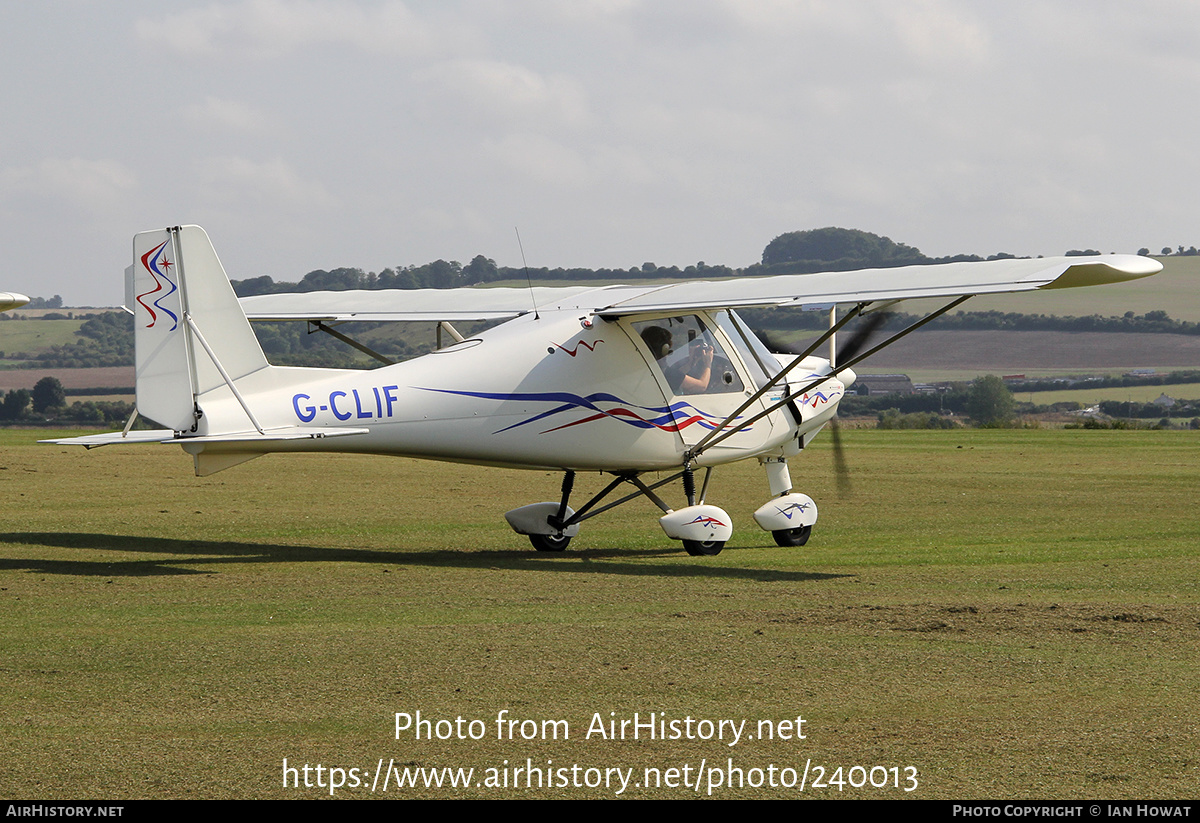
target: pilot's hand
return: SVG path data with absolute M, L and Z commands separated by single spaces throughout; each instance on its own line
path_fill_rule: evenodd
M 691 365 L 706 369 L 710 368 L 714 357 L 714 349 L 712 345 L 704 342 L 699 342 L 692 347 L 690 354 Z

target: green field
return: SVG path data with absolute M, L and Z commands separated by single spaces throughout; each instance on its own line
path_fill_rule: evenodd
M 62 320 L 7 320 L 0 323 L 0 350 L 6 358 L 11 359 L 14 354 L 21 352 L 36 353 L 58 345 L 67 345 L 79 339 L 77 332 L 83 321 L 72 319 Z
M 640 500 L 588 522 L 566 554 L 539 555 L 502 523 L 503 510 L 557 495 L 558 476 L 354 456 L 270 456 L 203 480 L 192 477 L 189 458 L 172 448 L 78 450 L 33 444 L 30 432 L 0 433 L 0 483 L 11 511 L 0 551 L 0 730 L 5 744 L 0 783 L 6 796 L 34 798 L 321 797 L 328 788 L 283 788 L 283 764 L 366 769 L 394 761 L 398 768 L 500 768 L 521 765 L 645 770 L 739 768 L 748 782 L 782 768 L 869 769 L 915 769 L 917 788 L 719 788 L 715 797 L 1192 798 L 1199 784 L 1200 522 L 1191 508 L 1200 484 L 1199 439 L 1190 432 L 960 430 L 951 432 L 846 431 L 855 491 L 839 500 L 823 441 L 794 463 L 793 478 L 821 505 L 821 519 L 807 548 L 777 549 L 748 516 L 766 497 L 766 483 L 754 464 L 720 470 L 708 496 L 735 518 L 735 537 L 717 558 L 689 558 L 657 528 L 657 510 Z M 750 740 L 608 740 L 584 736 L 593 719 L 631 719 L 633 714 L 746 722 Z M 514 788 L 504 788 L 392 788 L 376 797 L 612 797 L 614 787 Z M 481 740 L 395 738 L 395 712 L 485 723 Z M 499 712 L 518 720 L 566 720 L 571 738 L 554 740 L 495 739 Z M 758 723 L 799 717 L 806 739 L 757 740 Z M 624 797 L 692 797 L 695 789 L 629 786 Z M 337 791 L 339 797 L 372 797 L 369 785 Z M 602 478 L 580 476 L 580 492 L 597 489 Z
M 1175 399 L 1192 399 L 1200 397 L 1200 383 L 1081 389 L 1074 389 L 1044 392 L 1015 392 L 1017 399 L 1043 405 L 1060 402 L 1073 401 L 1088 406 L 1104 401 L 1148 403 L 1165 394 Z
M 968 383 L 989 370 L 977 368 L 960 369 L 934 369 L 922 368 L 904 369 L 903 372 L 915 383 L 959 382 Z M 1067 376 L 1073 377 L 1086 376 L 1119 377 L 1125 372 L 1119 369 L 1105 369 L 1097 371 L 1085 370 L 1045 369 L 1023 368 L 1019 373 L 1030 379 L 1050 379 Z M 863 374 L 889 374 L 898 370 L 879 368 L 863 368 L 855 372 Z M 1164 374 L 1173 371 L 1172 367 L 1159 367 L 1154 370 Z M 1166 387 L 1158 385 L 1159 392 L 1155 392 L 1149 399 L 1154 399 Z M 1035 393 L 1034 402 L 1051 402 L 1036 399 L 1047 393 Z M 1028 394 L 1019 394 L 1019 399 L 1028 400 Z M 1128 399 L 1123 397 L 1115 399 Z
M 1149 403 L 1165 393 L 1176 400 L 1200 398 L 1200 383 L 1173 384 L 1118 387 L 1069 389 L 1033 392 L 1015 391 L 1014 396 L 1020 401 L 1044 405 L 1061 402 L 1073 401 L 1088 406 L 1104 401 Z M 978 376 L 978 372 L 950 372 L 935 370 L 914 370 L 906 372 L 914 382 L 936 382 L 944 380 L 958 380 L 966 382 Z M 1035 369 L 1024 373 L 1030 378 L 1056 376 L 1052 374 L 1041 375 Z M 864 373 L 884 373 L 865 369 Z

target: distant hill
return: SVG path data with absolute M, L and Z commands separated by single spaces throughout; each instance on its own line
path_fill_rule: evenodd
M 764 248 L 761 273 L 804 273 L 822 271 L 843 271 L 876 267 L 890 267 L 934 262 L 915 248 L 869 232 L 835 227 L 789 232 L 775 238 Z

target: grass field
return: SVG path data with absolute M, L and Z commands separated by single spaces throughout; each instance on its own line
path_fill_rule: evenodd
M 0 323 L 0 350 L 7 359 L 20 352 L 36 353 L 58 345 L 67 345 L 80 339 L 76 333 L 82 324 L 82 320 L 69 319 L 57 320 L 42 320 L 7 320 Z
M 756 465 L 718 471 L 708 498 L 729 510 L 738 528 L 721 556 L 691 559 L 662 536 L 652 506 L 639 500 L 589 522 L 566 554 L 539 555 L 502 523 L 505 509 L 557 496 L 558 476 L 365 457 L 270 456 L 205 479 L 191 477 L 189 458 L 172 448 L 78 450 L 33 444 L 30 432 L 0 432 L 0 480 L 10 512 L 0 551 L 0 729 L 4 742 L 0 794 L 26 798 L 320 797 L 328 788 L 283 788 L 283 765 L 360 768 L 368 785 L 341 789 L 336 797 L 366 797 L 379 759 L 402 768 L 470 767 L 481 783 L 488 768 L 581 767 L 567 782 L 603 774 L 584 769 L 634 769 L 625 797 L 695 797 L 694 789 L 638 786 L 649 767 L 706 785 L 731 764 L 754 782 L 752 769 L 822 767 L 886 767 L 905 786 L 911 765 L 918 788 L 813 788 L 751 787 L 716 789 L 717 797 L 1191 798 L 1200 784 L 1200 521 L 1192 508 L 1200 482 L 1199 439 L 1189 432 L 998 431 L 846 432 L 854 474 L 853 496 L 837 498 L 824 443 L 795 462 L 793 477 L 821 506 L 821 519 L 805 549 L 778 549 L 749 519 L 767 491 Z M 631 719 L 748 720 L 742 740 L 585 738 L 592 720 Z M 503 788 L 393 788 L 377 797 L 612 797 L 615 787 L 513 787 Z M 419 711 L 423 718 L 484 722 L 483 740 L 395 738 L 394 715 Z M 495 719 L 505 709 L 514 720 L 567 720 L 570 739 L 496 740 Z M 758 722 L 803 718 L 804 740 L 758 740 Z M 581 493 L 599 488 L 599 476 L 578 482 Z
M 1175 399 L 1192 399 L 1200 397 L 1200 383 L 1187 383 L 1165 385 L 1074 389 L 1044 392 L 1015 392 L 1017 399 L 1044 405 L 1058 402 L 1075 401 L 1087 406 L 1103 401 L 1135 402 L 1146 403 L 1153 401 L 1164 393 Z

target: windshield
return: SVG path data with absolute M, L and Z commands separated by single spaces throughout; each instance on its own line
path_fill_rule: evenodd
M 744 320 L 732 311 L 721 311 L 716 316 L 717 324 L 731 341 L 750 371 L 754 383 L 760 387 L 781 370 L 781 365 L 779 361 L 746 324 Z

